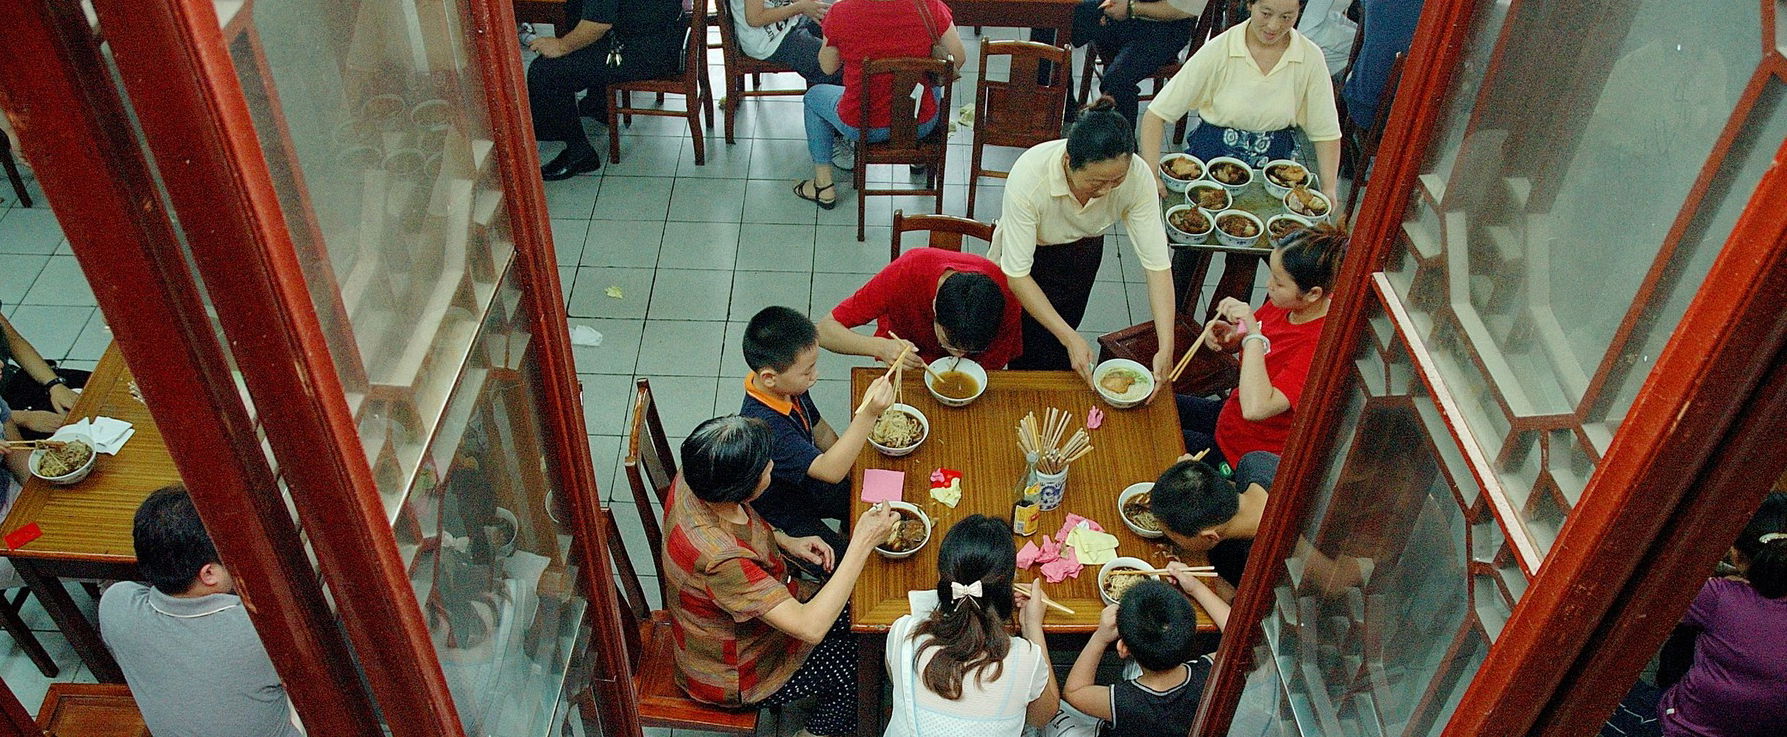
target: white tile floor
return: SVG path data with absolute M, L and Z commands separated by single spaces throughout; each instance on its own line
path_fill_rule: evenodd
M 556 254 L 572 324 L 590 325 L 605 336 L 601 347 L 576 347 L 591 452 L 604 496 L 616 503 L 632 560 L 653 573 L 621 467 L 635 378 L 651 379 L 666 429 L 676 442 L 701 419 L 738 410 L 745 367 L 738 347 L 744 322 L 765 305 L 781 304 L 821 317 L 887 262 L 891 212 L 932 212 L 930 198 L 870 198 L 866 242 L 855 240 L 856 202 L 847 176 L 840 178 L 840 206 L 824 212 L 790 194 L 793 181 L 810 176 L 799 98 L 749 98 L 739 109 L 737 144 L 726 145 L 719 125 L 709 134 L 706 165 L 695 166 L 692 142 L 682 119 L 642 117 L 622 133 L 622 163 L 606 162 L 601 172 L 545 185 Z M 44 355 L 76 368 L 92 368 L 111 336 L 63 235 L 34 181 L 29 184 L 37 207 L 19 209 L 8 190 L 0 207 L 0 303 L 11 321 Z M 1146 292 L 1137 260 L 1122 235 L 1112 238 L 1081 330 L 1089 338 L 1147 319 Z M 8 638 L 0 651 L 0 676 L 28 708 L 35 709 L 49 683 Z M 822 412 L 835 417 L 847 412 L 847 371 L 867 360 L 825 354 L 815 395 Z M 952 136 L 944 212 L 965 215 L 970 135 L 965 129 Z M 34 601 L 25 616 L 64 669 L 60 679 L 91 679 Z M 978 40 L 965 28 L 971 61 L 954 93 L 958 106 L 972 101 Z M 978 194 L 976 218 L 990 221 L 999 215 L 1000 180 L 989 180 Z M 874 182 L 906 177 L 905 168 L 877 167 L 868 174 Z M 1018 151 L 990 149 L 988 166 L 1007 167 Z M 606 130 L 586 120 L 594 142 L 605 151 Z M 986 38 L 1016 38 L 1018 32 L 989 29 Z M 550 158 L 558 144 L 542 145 L 542 159 Z M 715 89 L 723 91 L 715 55 Z

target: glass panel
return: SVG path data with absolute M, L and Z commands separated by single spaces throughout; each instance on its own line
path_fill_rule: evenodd
M 464 3 L 363 3 L 351 12 L 321 0 L 252 5 L 251 31 L 230 38 L 229 49 L 248 98 L 306 281 L 392 520 L 405 493 L 427 467 L 422 454 L 442 427 L 447 400 L 513 251 L 480 80 L 462 22 Z
M 1492 3 L 1477 13 L 1450 110 L 1445 114 L 1388 272 L 1475 442 L 1491 461 L 1527 535 L 1541 551 L 1548 550 L 1629 400 L 1596 402 L 1597 376 L 1654 359 L 1656 349 L 1626 350 L 1621 332 L 1638 313 L 1653 312 L 1660 344 L 1683 312 L 1636 303 L 1649 279 L 1684 301 L 1696 291 L 1731 222 L 1712 217 L 1712 248 L 1688 238 L 1675 253 L 1664 250 L 1685 206 L 1693 208 L 1696 184 L 1733 115 L 1744 116 L 1742 92 L 1761 59 L 1755 6 L 1713 17 L 1674 0 L 1616 0 L 1584 24 L 1578 7 L 1553 3 Z M 1720 177 L 1733 181 L 1732 218 L 1756 180 Z M 1599 427 L 1582 427 L 1584 404 L 1618 407 L 1598 413 Z M 1572 28 L 1568 48 L 1556 44 L 1562 28 Z M 1780 133 L 1760 139 L 1771 154 Z M 1779 122 L 1765 119 L 1752 126 L 1759 132 Z
M 1398 393 L 1364 386 L 1355 372 L 1345 395 L 1350 407 L 1339 428 L 1341 440 L 1323 472 L 1316 509 L 1284 567 L 1260 569 L 1278 575 L 1274 606 L 1263 622 L 1262 653 L 1244 691 L 1232 735 L 1285 734 L 1332 736 L 1423 734 L 1442 725 L 1488 645 L 1472 605 L 1474 579 L 1496 577 L 1495 566 L 1470 567 L 1472 558 L 1495 561 L 1503 542 L 1501 527 L 1487 512 L 1454 440 L 1420 382 L 1405 382 Z M 1407 354 L 1399 345 L 1380 351 L 1378 338 L 1368 331 L 1361 339 L 1355 365 L 1410 372 Z

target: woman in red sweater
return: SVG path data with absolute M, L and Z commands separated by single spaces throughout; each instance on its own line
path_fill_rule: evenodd
M 1282 455 L 1331 300 L 1332 279 L 1349 242 L 1346 232 L 1325 223 L 1287 235 L 1274 249 L 1269 260 L 1268 301 L 1256 311 L 1246 303 L 1229 297 L 1219 304 L 1217 317 L 1212 321 L 1208 343 L 1213 349 L 1240 352 L 1240 375 L 1238 387 L 1224 400 L 1178 395 L 1182 428 L 1189 453 L 1210 447 L 1215 452 L 1205 460 L 1218 468 L 1256 450 Z

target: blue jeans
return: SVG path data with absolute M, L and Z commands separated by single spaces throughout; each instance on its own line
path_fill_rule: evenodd
M 847 140 L 854 141 L 866 133 L 866 141 L 873 143 L 885 142 L 890 136 L 890 129 L 885 127 L 869 129 L 862 131 L 843 122 L 838 114 L 838 104 L 845 90 L 842 85 L 818 84 L 810 87 L 803 96 L 805 112 L 805 129 L 811 160 L 816 165 L 831 164 L 833 135 L 841 135 Z M 931 120 L 920 124 L 917 135 L 922 138 L 932 132 L 942 119 L 945 111 L 940 110 Z M 937 99 L 941 100 L 941 91 L 933 91 Z

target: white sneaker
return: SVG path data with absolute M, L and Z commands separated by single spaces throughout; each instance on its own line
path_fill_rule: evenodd
M 839 137 L 835 137 L 833 145 L 832 162 L 834 166 L 846 171 L 853 171 L 856 165 L 855 142 Z

